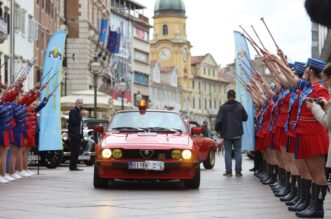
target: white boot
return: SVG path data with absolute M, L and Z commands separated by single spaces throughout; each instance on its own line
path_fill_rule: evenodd
M 4 177 L 4 179 L 6 179 L 8 181 L 13 181 L 16 179 L 12 177 L 8 174 L 7 173 Z
M 7 181 L 4 177 L 0 176 L 0 183 L 3 184 L 8 183 L 8 179 Z
M 19 174 L 18 175 L 16 171 L 14 174 L 10 175 L 12 177 L 16 179 L 22 179 L 22 178 Z
M 17 173 L 22 177 L 30 177 L 31 175 L 26 172 L 24 170 Z

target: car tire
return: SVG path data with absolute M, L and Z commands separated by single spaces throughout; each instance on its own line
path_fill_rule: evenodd
M 91 156 L 90 160 L 85 160 L 83 161 L 86 166 L 93 166 L 95 162 L 95 156 Z
M 98 168 L 97 165 L 94 165 L 94 178 L 93 183 L 95 188 L 107 188 L 108 184 L 108 179 L 105 179 L 100 177 L 98 172 Z
M 197 164 L 195 176 L 191 179 L 187 180 L 184 180 L 184 184 L 186 189 L 198 189 L 200 185 L 200 164 Z
M 207 159 L 203 162 L 203 165 L 205 169 L 212 169 L 214 167 L 216 159 L 216 154 L 214 150 L 213 149 L 209 149 L 211 150 L 209 151 Z
M 43 162 L 42 163 L 49 169 L 54 169 L 58 167 L 61 163 L 63 159 L 63 151 L 45 151 L 42 155 L 41 154 Z

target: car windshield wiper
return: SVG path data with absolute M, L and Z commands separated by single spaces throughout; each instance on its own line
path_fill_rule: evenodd
M 174 128 L 170 128 L 158 127 L 147 127 L 149 128 L 145 128 L 152 131 L 159 131 L 170 132 L 174 132 L 179 131 L 180 133 L 184 132 L 182 130 Z
M 111 130 L 123 131 L 127 131 L 138 132 L 144 131 L 144 129 L 142 128 L 126 127 L 113 127 L 115 128 L 111 128 Z

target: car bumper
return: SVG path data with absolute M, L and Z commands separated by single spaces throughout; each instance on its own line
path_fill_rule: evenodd
M 114 179 L 138 179 L 142 180 L 155 179 L 163 179 L 167 180 L 178 179 L 190 179 L 194 177 L 196 173 L 196 166 L 199 165 L 198 162 L 192 161 L 187 161 L 183 162 L 177 161 L 164 161 L 165 165 L 165 169 L 163 171 L 141 170 L 131 170 L 128 168 L 129 164 L 128 165 L 129 161 L 108 161 L 98 160 L 96 163 L 99 176 L 103 178 Z

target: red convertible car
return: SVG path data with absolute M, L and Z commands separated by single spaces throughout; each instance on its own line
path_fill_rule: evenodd
M 197 189 L 200 185 L 200 165 L 199 146 L 192 136 L 202 133 L 202 129 L 198 127 L 191 128 L 190 133 L 182 118 L 178 113 L 169 111 L 150 110 L 127 111 L 122 111 L 117 113 L 110 122 L 106 131 L 98 130 L 103 132 L 102 139 L 96 147 L 96 160 L 94 168 L 94 188 L 101 188 L 107 187 L 110 180 L 118 179 L 127 180 L 182 180 L 186 188 Z

